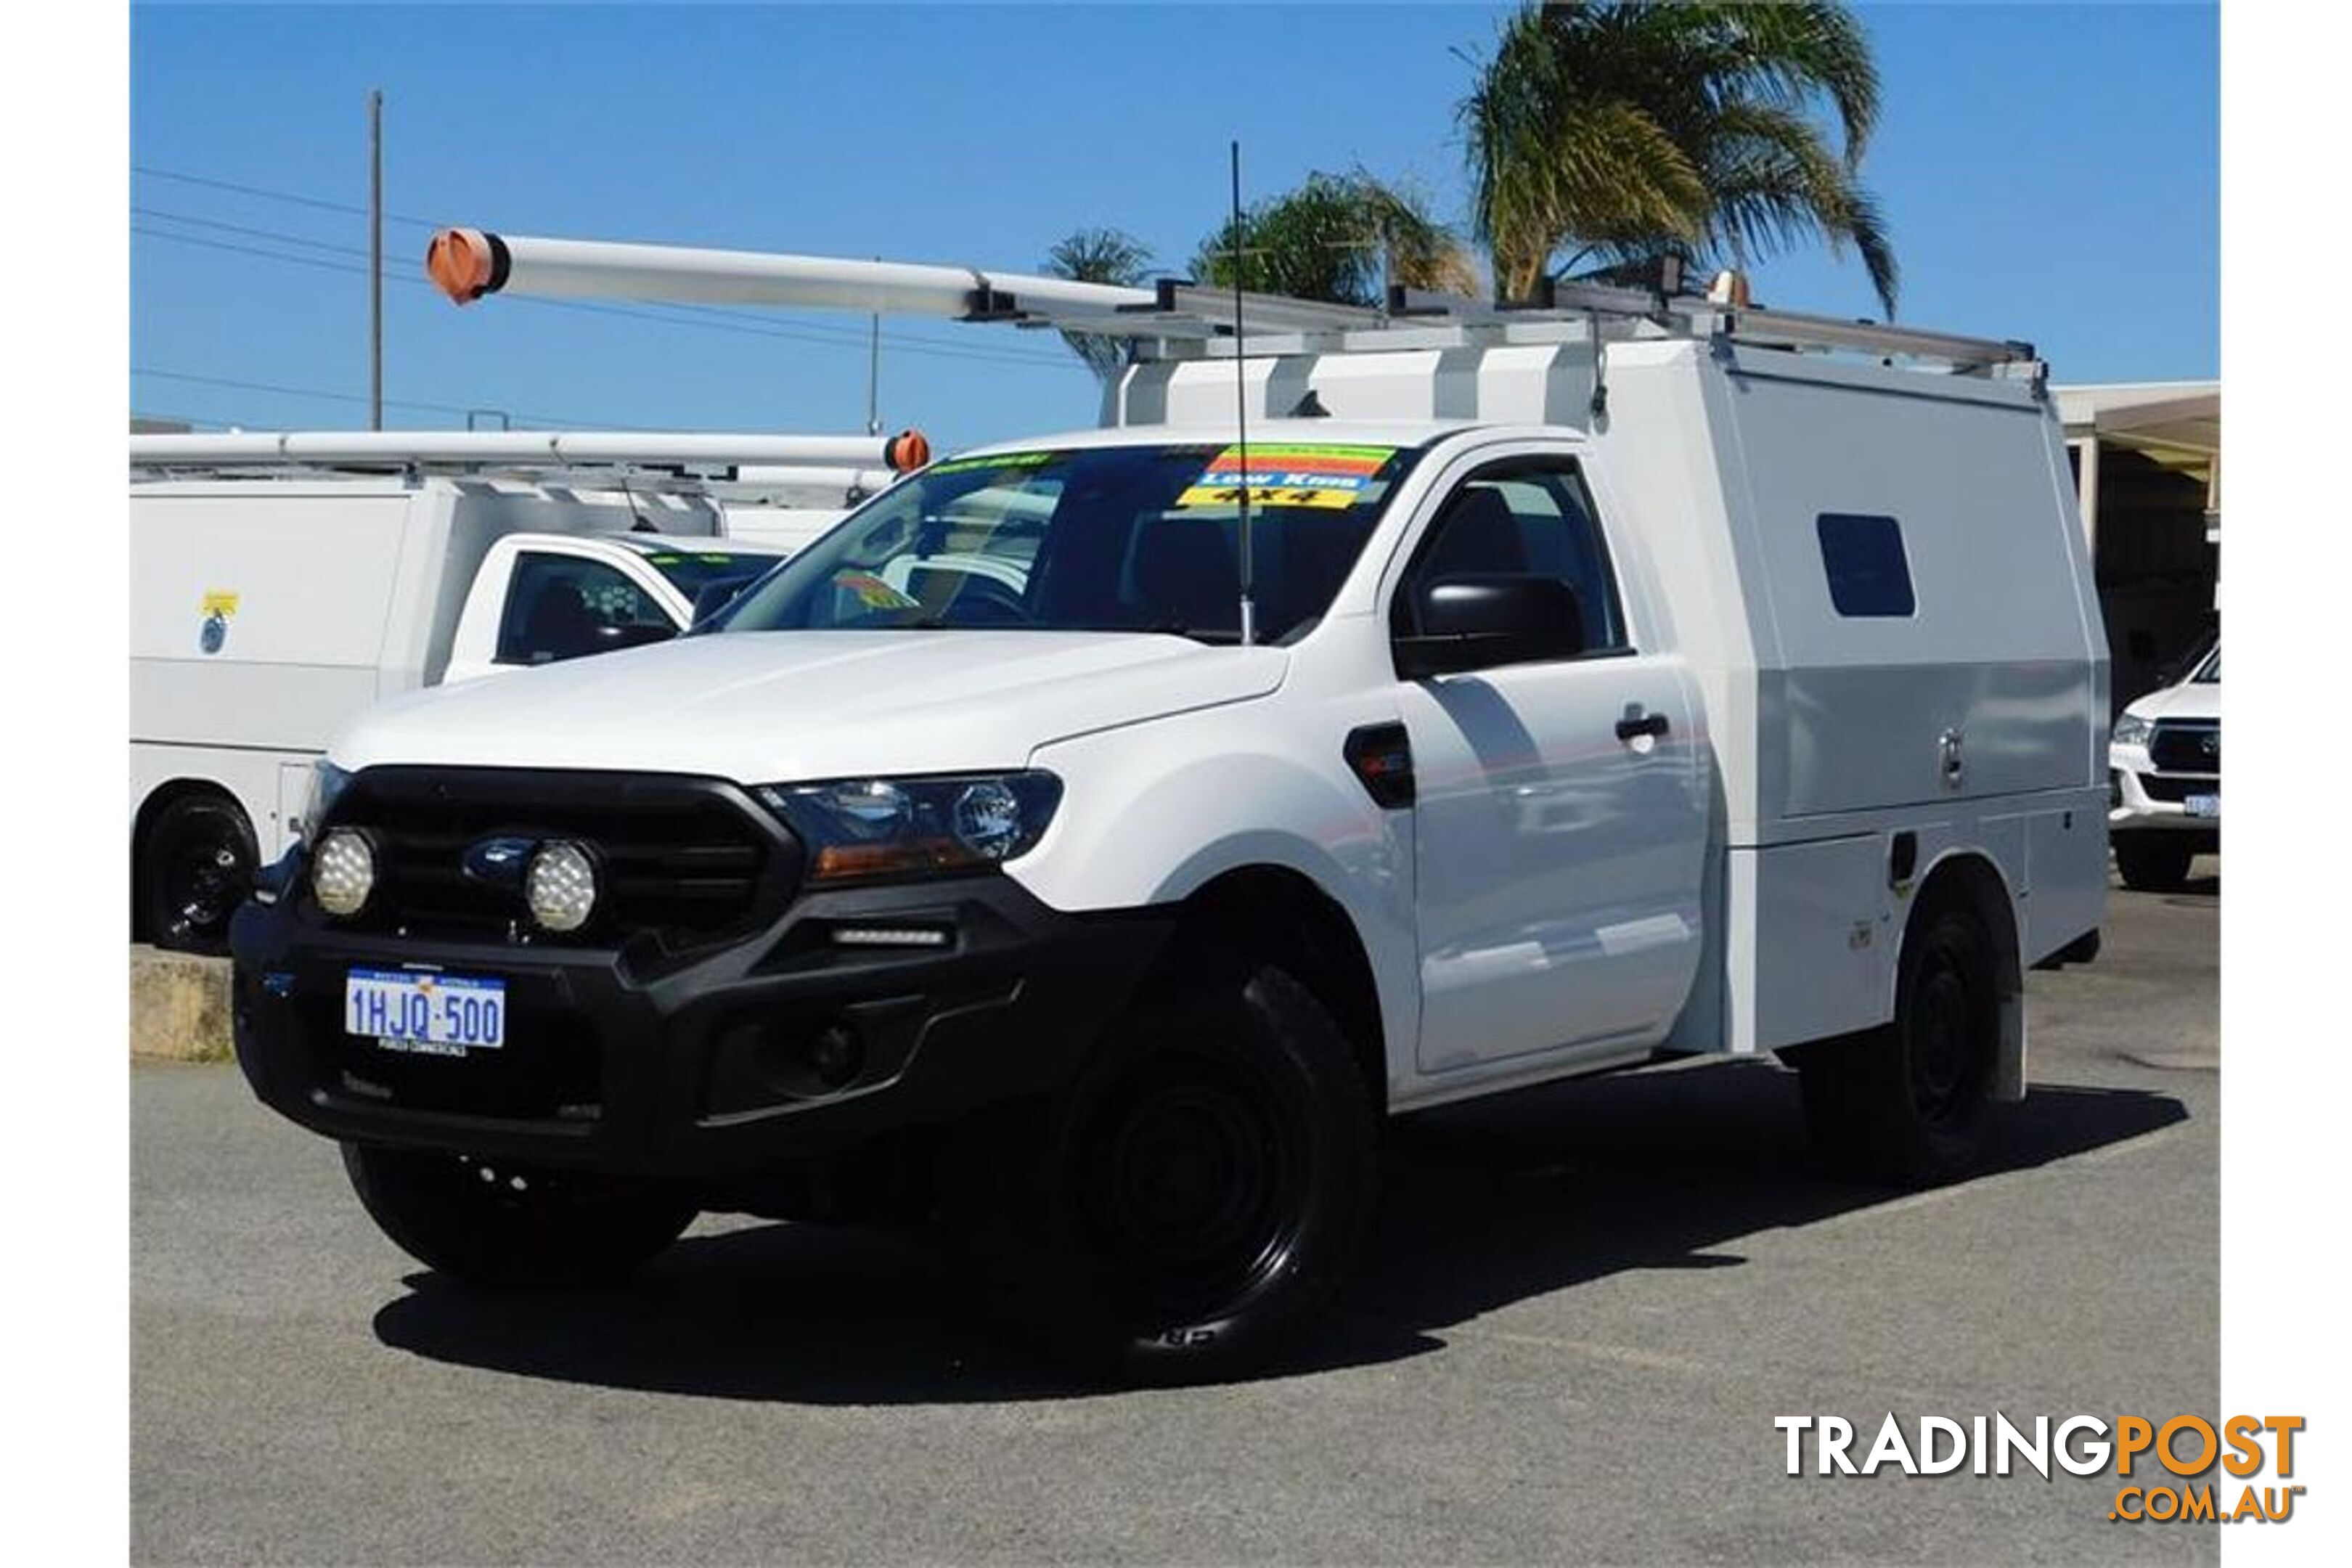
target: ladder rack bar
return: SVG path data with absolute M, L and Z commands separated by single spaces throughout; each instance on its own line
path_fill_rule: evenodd
M 2031 342 L 1983 339 L 1774 310 L 1707 307 L 1720 311 L 1727 333 L 1738 338 L 1796 342 L 1892 355 L 1939 358 L 1959 364 L 1989 366 L 2034 361 L 2037 353 Z
M 1626 288 L 1577 283 L 1552 284 L 1543 301 L 1523 305 L 1501 305 L 1399 289 L 1391 291 L 1391 314 L 1409 321 L 1485 324 L 1580 319 L 1589 316 L 1642 320 L 1696 335 L 1723 334 L 1742 339 L 1944 360 L 1958 365 L 1985 366 L 2033 361 L 2036 353 L 2031 343 L 1971 337 L 1793 311 L 1726 305 L 1692 296 L 1661 296 Z
M 434 236 L 426 267 L 436 284 L 461 304 L 500 290 L 546 295 L 830 308 L 1003 321 L 1181 344 L 1235 333 L 1235 306 L 1231 295 L 1178 279 L 1133 288 L 975 268 L 664 246 L 502 236 L 483 230 L 451 227 Z M 1555 282 L 1534 303 L 1504 305 L 1392 289 L 1384 310 L 1265 295 L 1244 296 L 1240 311 L 1250 335 L 1367 333 L 1396 326 L 1468 326 L 1599 319 L 1646 323 L 1660 332 L 1946 362 L 1958 371 L 1982 371 L 2035 362 L 2032 345 L 1715 301 L 1700 296 L 1579 282 Z

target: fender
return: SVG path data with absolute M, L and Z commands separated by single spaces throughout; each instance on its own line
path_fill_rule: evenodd
M 1325 723 L 1289 713 L 1286 734 L 1268 725 L 1238 725 L 1234 707 L 1050 743 L 1033 753 L 1032 765 L 1051 770 L 1065 783 L 1061 812 L 1037 847 L 1005 868 L 1040 900 L 1061 912 L 1108 911 L 1180 902 L 1220 875 L 1252 866 L 1277 867 L 1301 874 L 1339 906 L 1365 951 L 1378 989 L 1391 1079 L 1412 1062 L 1420 1026 L 1419 968 L 1413 910 L 1412 816 L 1409 809 L 1383 810 L 1335 763 L 1342 736 L 1356 723 L 1382 721 L 1377 711 Z M 1307 739 L 1328 730 L 1333 758 L 1318 768 Z

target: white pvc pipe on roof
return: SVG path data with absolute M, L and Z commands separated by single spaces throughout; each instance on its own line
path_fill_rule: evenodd
M 132 466 L 179 467 L 268 463 L 483 463 L 809 464 L 857 468 L 889 468 L 895 447 L 901 459 L 910 455 L 902 437 L 545 431 L 400 432 L 396 431 L 138 435 L 129 437 Z
M 968 268 L 629 243 L 505 236 L 467 227 L 438 231 L 428 247 L 427 272 L 458 304 L 500 291 L 545 296 L 782 306 L 964 318 L 984 302 L 1009 295 L 1011 307 L 1033 314 L 1074 310 L 1107 311 L 1156 301 L 1155 290 Z

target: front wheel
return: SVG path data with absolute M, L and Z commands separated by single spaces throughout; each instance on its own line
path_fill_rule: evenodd
M 1865 1178 L 1915 1185 L 1948 1181 L 1965 1173 L 1978 1154 L 2000 1033 L 2000 969 L 1994 940 L 1982 919 L 1961 900 L 1947 899 L 1919 910 L 1906 936 L 1898 973 L 1895 1019 L 1860 1036 L 1812 1045 L 1795 1054 L 1807 1117 L 1818 1142 L 1835 1164 Z
M 507 1289 L 578 1285 L 620 1278 L 667 1248 L 696 1216 L 693 1205 L 660 1189 L 616 1179 L 517 1167 L 478 1157 L 346 1142 L 341 1148 L 348 1176 L 364 1208 L 387 1237 L 418 1260 L 464 1284 Z
M 2126 886 L 2136 890 L 2177 891 L 2186 884 L 2196 847 L 2185 835 L 2167 832 L 2143 832 L 2116 835 L 2112 843 L 2118 873 Z
M 1347 1042 L 1318 1000 L 1283 970 L 1220 953 L 1196 957 L 1115 1025 L 1090 1068 L 1028 1129 L 1002 1125 L 988 1141 L 999 1179 L 973 1190 L 984 1262 L 1020 1315 L 1081 1365 L 1145 1381 L 1188 1381 L 1234 1374 L 1262 1361 L 1328 1303 L 1358 1252 L 1372 1207 L 1377 1130 L 1367 1087 Z

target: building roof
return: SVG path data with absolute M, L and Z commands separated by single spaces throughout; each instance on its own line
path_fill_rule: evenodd
M 2096 384 L 2055 387 L 2062 421 L 2070 438 L 2095 436 L 2102 444 L 2139 449 L 2167 467 L 2209 478 L 2221 452 L 2221 383 L 2210 381 Z

